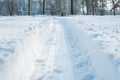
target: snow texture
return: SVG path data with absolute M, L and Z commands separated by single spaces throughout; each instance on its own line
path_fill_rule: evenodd
M 47 16 L 38 16 L 30 17 L 32 16 L 27 16 L 19 17 L 15 16 L 13 17 L 1 17 L 0 20 L 0 80 L 120 80 L 120 35 L 120 16 L 77 16 L 59 17 L 53 16 L 55 17 Z

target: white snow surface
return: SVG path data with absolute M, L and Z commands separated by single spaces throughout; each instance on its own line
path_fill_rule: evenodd
M 0 20 L 0 80 L 120 80 L 120 16 L 70 16 L 66 17 L 48 16 L 21 16 L 23 17 L 17 16 L 14 16 L 10 17 L 1 17 Z

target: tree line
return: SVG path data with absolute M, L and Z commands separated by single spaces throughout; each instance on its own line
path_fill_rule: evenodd
M 61 16 L 72 15 L 120 15 L 120 9 L 118 8 L 116 8 L 112 10 L 110 10 L 118 0 L 0 0 L 0 15 L 8 16 L 8 15 L 12 16 L 13 15 L 57 15 Z

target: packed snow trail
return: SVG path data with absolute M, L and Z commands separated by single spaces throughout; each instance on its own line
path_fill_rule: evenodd
M 106 54 L 102 53 L 97 45 L 90 39 L 88 35 L 84 34 L 85 33 L 81 31 L 76 24 L 71 22 L 76 22 L 69 18 L 60 18 L 56 17 L 58 18 L 48 18 L 48 20 L 45 20 L 41 26 L 37 23 L 39 25 L 34 25 L 34 23 L 30 23 L 35 26 L 30 26 L 27 32 L 26 29 L 24 34 L 23 32 L 23 36 L 20 43 L 19 41 L 16 46 L 15 54 L 11 55 L 6 61 L 7 64 L 3 67 L 3 69 L 0 73 L 0 80 L 120 80 L 119 74 L 117 70 Z M 84 22 L 80 24 L 84 25 Z
M 39 74 L 37 73 L 35 74 L 38 76 L 31 78 L 34 80 L 74 80 L 74 76 L 72 70 L 71 62 L 69 56 L 69 55 L 66 48 L 67 48 L 64 38 L 63 31 L 62 32 L 62 27 L 59 25 L 58 24 L 56 21 L 52 20 L 47 22 L 50 22 L 51 25 L 47 24 L 45 24 L 50 26 L 48 27 L 55 28 L 52 30 L 52 34 L 53 35 L 49 35 L 48 39 L 49 38 L 50 40 L 48 40 L 47 44 L 45 45 L 47 45 L 49 41 L 51 41 L 49 49 L 47 52 L 47 56 L 46 54 L 47 58 L 45 64 L 44 70 L 41 74 L 41 70 Z M 51 37 L 49 36 L 54 36 L 51 39 L 50 38 Z M 41 67 L 41 66 L 42 65 L 38 66 Z M 39 70 L 36 71 L 38 72 Z M 64 49 L 63 47 L 64 45 Z M 39 58 L 40 60 L 40 57 Z
M 52 19 L 51 19 L 46 22 L 39 28 L 33 29 L 32 32 L 28 33 L 27 32 L 27 36 L 25 36 L 23 42 L 22 40 L 22 44 L 18 45 L 17 54 L 12 57 L 16 57 L 15 58 L 13 62 L 13 64 L 9 64 L 7 66 L 9 67 L 5 67 L 4 73 L 0 75 L 2 80 L 74 80 L 74 77 L 72 69 L 71 62 L 68 51 L 67 52 L 67 48 L 64 38 L 65 40 L 62 28 L 58 22 Z M 9 61 L 7 62 L 9 63 Z
M 77 29 L 77 26 L 73 24 L 69 24 L 74 20 L 63 19 L 63 18 L 59 20 L 63 26 L 62 26 L 64 31 L 66 40 L 68 44 L 71 57 L 73 61 L 73 65 L 75 73 L 73 74 L 77 75 L 76 78 L 76 80 L 120 80 L 119 74 L 117 70 L 106 54 L 102 53 L 99 48 L 98 45 L 91 40 L 89 36 L 85 35 L 78 27 Z M 86 68 L 87 66 L 87 70 Z

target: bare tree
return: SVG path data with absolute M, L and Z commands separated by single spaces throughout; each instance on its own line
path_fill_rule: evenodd
M 115 4 L 115 1 L 113 0 L 112 1 L 113 6 L 110 11 L 114 10 L 114 16 L 116 14 L 115 9 L 119 7 L 120 7 L 120 0 L 118 0 Z

